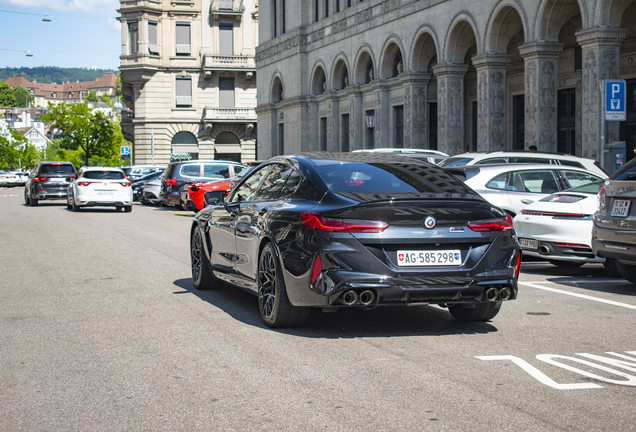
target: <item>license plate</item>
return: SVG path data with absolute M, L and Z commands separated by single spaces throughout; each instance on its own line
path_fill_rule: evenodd
M 628 217 L 631 201 L 627 200 L 614 200 L 613 210 L 612 211 L 611 216 L 624 217 Z
M 519 241 L 520 246 L 524 249 L 537 250 L 539 242 L 537 240 L 521 238 Z
M 445 250 L 443 251 L 397 251 L 397 260 L 398 266 L 459 266 L 462 264 L 461 259 L 461 252 L 458 250 Z
M 113 195 L 114 191 L 108 190 L 97 190 L 97 195 Z
M 64 182 L 65 180 L 65 178 L 50 178 L 49 181 L 54 182 Z

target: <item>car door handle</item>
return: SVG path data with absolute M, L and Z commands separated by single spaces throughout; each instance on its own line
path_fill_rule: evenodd
M 524 199 L 520 201 L 524 204 L 530 204 L 534 202 L 533 200 L 528 199 Z

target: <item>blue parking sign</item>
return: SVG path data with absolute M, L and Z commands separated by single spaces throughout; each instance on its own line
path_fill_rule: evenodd
M 127 146 L 121 146 L 120 149 L 120 153 L 122 156 L 129 155 L 130 153 L 130 148 Z
M 605 109 L 606 113 L 605 120 L 610 121 L 626 121 L 626 84 L 625 80 L 605 80 Z

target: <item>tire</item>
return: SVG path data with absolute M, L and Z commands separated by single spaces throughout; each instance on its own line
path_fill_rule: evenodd
M 120 211 L 123 210 L 123 206 L 117 206 L 115 207 L 116 211 Z
M 548 260 L 549 263 L 563 269 L 575 269 L 580 267 L 585 263 L 579 262 L 563 261 L 557 260 Z
M 636 266 L 624 264 L 619 261 L 615 261 L 617 269 L 620 275 L 631 283 L 636 284 Z
M 257 279 L 258 293 L 259 309 L 261 317 L 266 325 L 271 328 L 298 327 L 304 325 L 309 317 L 310 309 L 296 307 L 292 305 L 287 296 L 285 284 L 282 274 L 280 264 L 271 243 L 267 243 L 260 254 L 258 265 L 258 275 Z
M 67 208 L 68 210 L 72 209 L 72 203 L 71 205 L 70 195 L 68 195 L 67 198 Z
M 30 199 L 28 191 L 25 187 L 24 196 L 25 205 L 30 205 Z
M 37 206 L 39 202 L 40 201 L 36 198 L 34 198 L 30 197 L 29 202 L 30 200 L 30 206 Z
M 615 259 L 607 258 L 606 259 L 603 265 L 610 276 L 617 277 L 621 277 L 617 267 L 617 262 Z
M 128 213 L 132 212 L 132 207 L 133 209 L 132 205 L 130 206 L 126 206 L 124 207 L 124 211 Z
M 200 228 L 196 227 L 192 232 L 191 241 L 191 265 L 192 277 L 194 285 L 197 290 L 214 290 L 222 288 L 223 282 L 214 276 L 211 270 L 210 264 L 203 248 L 203 239 Z
M 500 310 L 502 304 L 501 300 L 496 302 L 482 303 L 476 303 L 474 308 L 466 308 L 464 304 L 459 304 L 449 307 L 449 311 L 456 320 L 462 322 L 480 322 L 487 321 L 495 317 Z
M 81 207 L 77 205 L 76 204 L 74 200 L 72 202 L 72 211 L 77 212 L 79 212 L 81 209 Z

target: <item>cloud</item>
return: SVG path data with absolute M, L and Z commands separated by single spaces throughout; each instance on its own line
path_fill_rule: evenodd
M 121 22 L 113 17 L 108 17 L 108 20 L 109 30 L 116 33 L 120 33 L 121 31 Z
M 120 2 L 117 0 L 0 0 L 0 6 L 12 6 L 22 8 L 47 8 L 55 10 L 66 11 L 99 12 L 108 11 L 115 12 L 120 6 Z

